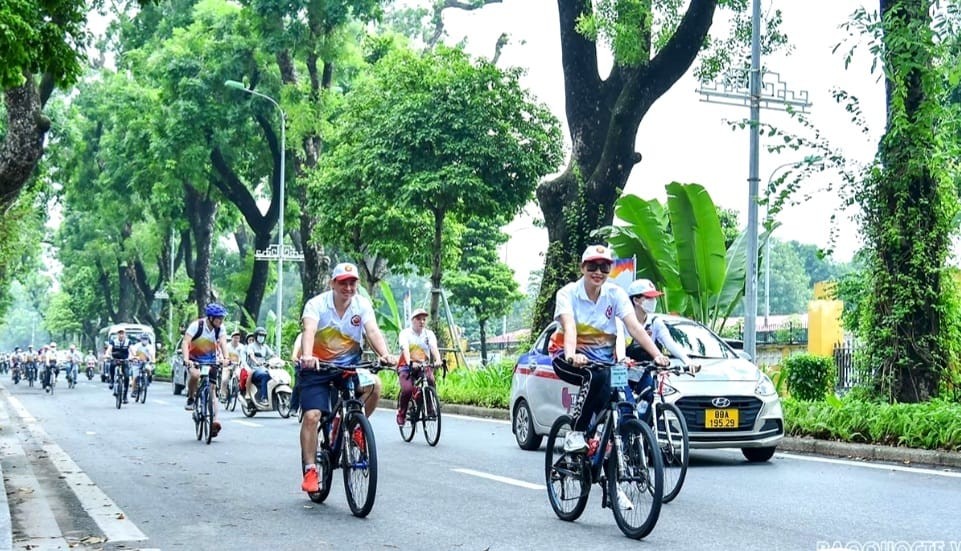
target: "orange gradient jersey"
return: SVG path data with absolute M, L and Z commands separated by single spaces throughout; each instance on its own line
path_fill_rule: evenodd
M 353 296 L 343 316 L 338 316 L 333 304 L 333 291 L 327 291 L 310 299 L 304 307 L 302 318 L 316 320 L 317 324 L 312 353 L 318 360 L 336 365 L 352 365 L 360 361 L 364 332 L 364 325 L 375 317 L 370 301 L 359 295 Z
M 629 298 L 624 290 L 608 281 L 603 284 L 596 302 L 591 301 L 587 295 L 582 278 L 563 287 L 557 293 L 554 319 L 559 321 L 561 315 L 566 314 L 573 316 L 576 326 L 577 336 L 576 352 L 583 354 L 591 361 L 604 362 L 613 362 L 617 330 L 617 319 L 622 319 L 633 312 Z M 562 355 L 564 351 L 564 334 L 562 326 L 552 335 L 548 352 L 555 357 Z

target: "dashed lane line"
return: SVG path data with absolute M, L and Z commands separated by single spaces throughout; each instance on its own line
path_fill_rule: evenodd
M 542 491 L 546 489 L 545 485 L 535 484 L 520 480 L 501 476 L 465 468 L 453 468 L 452 471 L 489 480 L 520 487 L 527 489 Z

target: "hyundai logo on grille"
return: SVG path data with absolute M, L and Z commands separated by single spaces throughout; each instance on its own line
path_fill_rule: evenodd
M 719 397 L 712 399 L 711 403 L 716 407 L 720 408 L 724 408 L 730 406 L 731 402 L 728 398 L 724 397 Z

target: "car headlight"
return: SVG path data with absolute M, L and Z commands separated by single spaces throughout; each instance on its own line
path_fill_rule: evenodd
M 768 396 L 776 394 L 776 389 L 770 377 L 761 372 L 757 385 L 755 389 L 755 393 L 760 396 Z
M 663 396 L 669 396 L 677 393 L 678 391 L 673 387 L 670 384 L 664 383 L 662 388 L 663 392 Z

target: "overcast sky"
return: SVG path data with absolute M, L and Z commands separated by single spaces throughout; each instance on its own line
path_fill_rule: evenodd
M 781 9 L 784 19 L 783 28 L 794 50 L 789 55 L 777 54 L 761 61 L 766 70 L 778 72 L 791 90 L 809 92 L 812 120 L 848 158 L 866 162 L 873 157 L 884 123 L 883 83 L 870 70 L 870 60 L 865 49 L 846 70 L 840 52 L 832 54 L 833 47 L 848 36 L 840 27 L 862 3 L 874 11 L 876 4 L 853 0 L 763 0 L 762 10 Z M 739 210 L 742 225 L 747 221 L 749 133 L 745 130 L 732 131 L 726 121 L 748 118 L 748 108 L 701 102 L 694 77 L 689 73 L 656 103 L 641 123 L 636 144 L 644 159 L 633 171 L 625 191 L 646 198 L 665 198 L 664 186 L 672 181 L 701 183 L 719 206 Z M 445 19 L 450 43 L 465 39 L 470 53 L 491 57 L 499 33 L 509 32 L 512 41 L 504 48 L 499 64 L 526 68 L 525 85 L 563 121 L 564 105 L 556 0 L 506 0 L 473 13 L 447 9 Z M 818 193 L 803 205 L 790 207 L 778 218 L 782 224 L 775 237 L 829 247 L 830 216 L 837 212 L 839 201 L 835 193 Z M 525 286 L 530 270 L 541 268 L 547 244 L 547 231 L 531 227 L 529 219 L 520 218 L 507 227 L 516 233 L 506 248 L 507 262 L 514 268 L 519 282 Z M 838 214 L 835 260 L 848 261 L 860 245 L 859 231 L 849 212 Z M 866 136 L 849 121 L 850 117 L 833 99 L 830 91 L 837 86 L 858 97 L 871 133 Z M 759 175 L 762 191 L 774 167 L 804 158 L 802 153 L 767 154 L 763 136 Z M 762 109 L 761 121 L 798 128 L 785 113 Z M 808 190 L 823 188 L 823 180 L 807 182 Z M 726 12 L 718 11 L 715 27 L 726 20 Z M 527 211 L 540 219 L 540 210 L 535 205 Z

